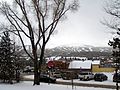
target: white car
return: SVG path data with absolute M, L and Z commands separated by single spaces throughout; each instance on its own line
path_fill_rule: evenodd
M 82 80 L 90 80 L 94 79 L 94 74 L 91 72 L 81 72 L 78 76 L 79 79 Z

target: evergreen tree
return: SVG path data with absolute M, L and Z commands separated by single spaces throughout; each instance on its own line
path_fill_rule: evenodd
M 12 84 L 12 80 L 15 78 L 15 74 L 16 72 L 15 73 L 16 69 L 15 71 L 16 66 L 15 68 L 15 62 L 13 54 L 15 49 L 14 48 L 14 43 L 13 45 L 11 39 L 10 41 L 10 36 L 8 32 L 6 32 L 8 31 L 4 32 L 4 34 L 1 38 L 0 45 L 0 80 L 1 78 L 4 82 L 7 81 Z

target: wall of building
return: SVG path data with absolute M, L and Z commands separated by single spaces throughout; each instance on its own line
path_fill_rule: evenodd
M 77 73 L 84 72 L 91 72 L 93 70 L 89 69 L 68 69 L 68 71 L 72 71 Z
M 115 68 L 109 68 L 101 67 L 98 65 L 92 65 L 92 72 L 114 72 L 115 70 Z

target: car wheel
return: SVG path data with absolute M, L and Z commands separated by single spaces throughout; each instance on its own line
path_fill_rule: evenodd
M 89 78 L 88 76 L 86 80 L 89 80 Z
M 103 77 L 101 80 L 102 81 L 104 81 Z

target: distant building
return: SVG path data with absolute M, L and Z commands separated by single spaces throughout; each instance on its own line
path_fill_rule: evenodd
M 54 61 L 49 61 L 47 64 L 48 69 L 49 68 L 60 69 L 60 70 L 63 69 L 67 69 L 68 67 L 68 63 L 64 61 L 58 60 L 52 60 Z
M 74 71 L 78 72 L 79 74 L 81 71 L 85 71 L 96 72 L 111 72 L 115 71 L 115 68 L 109 67 L 101 67 L 100 64 L 100 60 L 88 60 L 82 61 L 74 60 L 70 62 L 68 69 Z
M 84 60 L 82 61 L 87 60 L 89 59 L 86 57 L 63 57 L 64 59 L 71 60 Z
M 92 65 L 95 64 L 100 64 L 100 60 L 93 60 L 95 61 L 91 60 L 87 60 L 83 61 L 74 60 L 70 62 L 68 69 L 71 70 L 76 70 L 77 72 L 82 71 L 92 71 Z

